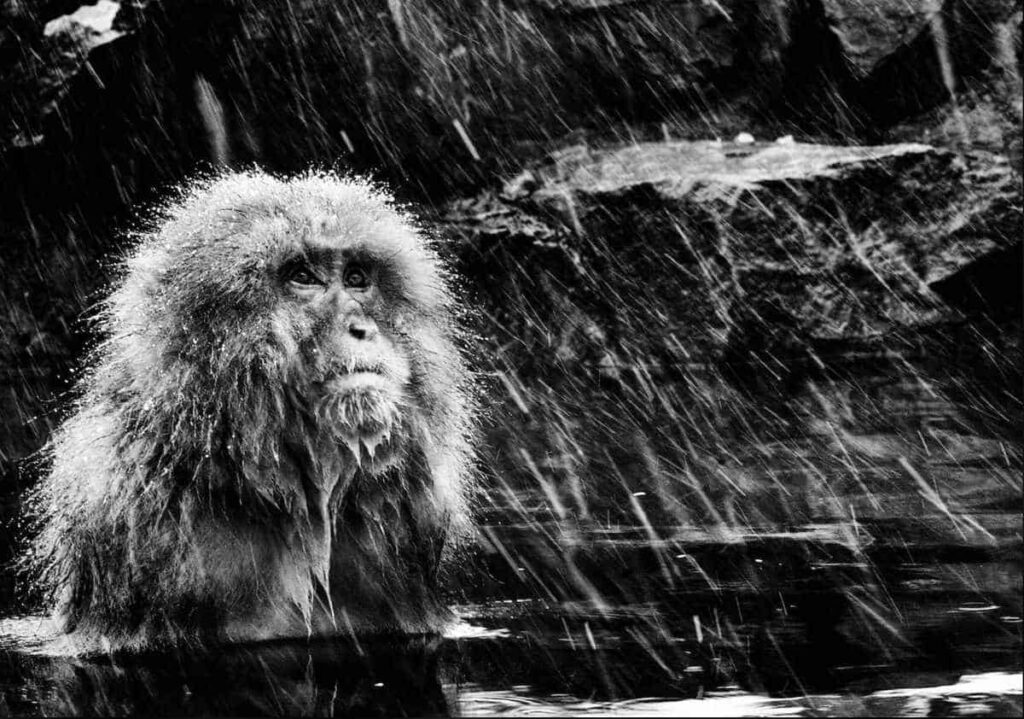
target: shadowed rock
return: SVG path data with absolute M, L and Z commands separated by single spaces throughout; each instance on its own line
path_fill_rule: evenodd
M 504 194 L 453 205 L 445 221 L 466 239 L 468 257 L 508 252 L 512 263 L 533 268 L 527 280 L 487 276 L 492 297 L 518 292 L 537 298 L 539 310 L 559 310 L 568 303 L 596 324 L 577 322 L 579 342 L 584 346 L 599 334 L 656 353 L 678 354 L 681 337 L 689 354 L 717 354 L 750 340 L 749 333 L 786 333 L 797 345 L 813 340 L 860 339 L 957 318 L 957 312 L 933 293 L 931 286 L 987 255 L 1014 245 L 1020 220 L 1019 189 L 1005 159 L 983 153 L 962 157 L 918 143 L 857 148 L 782 142 L 746 144 L 705 142 L 650 143 L 611 149 L 568 148 L 506 185 Z M 652 307 L 666 314 L 659 318 L 643 314 Z

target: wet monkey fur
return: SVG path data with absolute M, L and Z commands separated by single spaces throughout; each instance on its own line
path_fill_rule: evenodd
M 127 259 L 122 278 L 98 313 L 104 335 L 81 381 L 79 400 L 49 445 L 49 470 L 30 502 L 39 527 L 28 561 L 51 594 L 57 620 L 72 636 L 117 648 L 143 648 L 170 642 L 240 640 L 355 632 L 438 630 L 449 616 L 438 596 L 437 566 L 456 538 L 468 529 L 466 497 L 472 474 L 475 407 L 451 276 L 414 224 L 383 192 L 360 180 L 316 173 L 286 180 L 251 171 L 204 181 L 187 190 Z

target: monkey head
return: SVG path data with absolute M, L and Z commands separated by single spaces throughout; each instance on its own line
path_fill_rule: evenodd
M 228 418 L 246 415 L 245 425 L 263 445 L 276 436 L 286 445 L 320 442 L 304 451 L 323 458 L 325 443 L 339 443 L 362 468 L 376 473 L 394 464 L 406 450 L 410 436 L 429 443 L 440 427 L 460 433 L 465 427 L 451 427 L 465 413 L 459 404 L 466 373 L 453 343 L 453 305 L 446 270 L 410 220 L 378 190 L 364 182 L 314 174 L 286 181 L 253 172 L 222 178 L 196 188 L 170 209 L 168 220 L 129 258 L 125 282 L 107 304 L 113 339 L 131 337 L 128 377 L 145 394 L 178 402 L 185 399 L 192 414 L 179 436 L 186 437 L 192 428 L 206 427 L 206 437 L 193 432 L 192 441 L 208 454 L 219 437 L 226 448 L 249 447 L 250 454 L 263 454 L 250 437 L 238 437 Z M 157 366 L 176 380 L 153 377 Z
M 193 184 L 165 207 L 125 261 L 123 276 L 99 310 L 98 323 L 105 336 L 90 358 L 77 402 L 49 445 L 52 465 L 31 499 L 40 527 L 30 561 L 50 590 L 65 630 L 137 647 L 183 635 L 261 638 L 350 626 L 421 631 L 436 628 L 446 612 L 433 584 L 442 553 L 469 526 L 466 499 L 473 458 L 474 402 L 470 375 L 462 358 L 459 303 L 452 296 L 452 277 L 413 221 L 380 190 L 362 180 L 313 173 L 288 180 L 248 171 Z

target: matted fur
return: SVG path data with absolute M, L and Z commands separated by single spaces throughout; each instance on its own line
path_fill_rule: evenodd
M 351 631 L 431 631 L 446 621 L 446 610 L 436 596 L 435 573 L 442 549 L 469 526 L 465 499 L 473 465 L 474 406 L 470 378 L 459 349 L 461 341 L 450 276 L 414 224 L 382 191 L 360 180 L 319 173 L 287 179 L 252 172 L 222 176 L 190 186 L 164 211 L 158 228 L 143 237 L 125 262 L 123 276 L 97 315 L 104 338 L 88 364 L 76 405 L 49 445 L 50 469 L 30 502 L 40 528 L 28 560 L 48 588 L 61 626 L 87 643 L 133 648 L 173 641 L 262 638 Z M 342 350 L 332 316 L 313 316 L 281 293 L 281 265 L 313 246 L 368 254 L 381 263 L 380 304 L 372 312 L 388 347 L 369 356 Z M 368 368 L 379 375 L 382 386 L 345 387 L 346 372 Z

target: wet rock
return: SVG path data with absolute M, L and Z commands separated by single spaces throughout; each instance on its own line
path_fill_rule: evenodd
M 994 95 L 981 103 L 997 113 L 1003 103 L 1019 104 L 1019 75 L 1013 66 L 1019 64 L 1020 42 L 1020 4 L 1011 0 L 987 0 L 969 3 L 953 0 L 913 3 L 891 0 L 874 3 L 857 0 L 827 0 L 823 3 L 829 23 L 840 40 L 843 51 L 858 81 L 854 94 L 864 113 L 864 121 L 878 130 L 946 105 L 951 99 L 953 112 L 957 113 L 958 96 L 980 84 L 986 86 L 980 95 Z M 973 123 L 969 118 L 956 117 L 956 143 L 969 143 Z M 920 130 L 929 130 L 942 123 L 925 117 Z M 997 77 L 1009 73 L 1016 77 Z
M 732 349 L 752 345 L 795 349 L 822 340 L 861 340 L 956 319 L 957 311 L 935 294 L 932 287 L 995 252 L 1012 247 L 1020 219 L 1020 191 L 1005 159 L 994 155 L 959 156 L 921 144 L 860 147 L 765 143 L 676 142 L 643 144 L 599 150 L 578 146 L 559 152 L 506 185 L 503 196 L 484 195 L 473 205 L 453 205 L 445 222 L 463 237 L 468 270 L 489 265 L 478 258 L 504 257 L 482 280 L 498 313 L 503 296 L 526 296 L 543 323 L 560 324 L 560 311 L 589 318 L 614 345 L 610 351 L 689 362 L 700 356 L 721 357 Z M 529 321 L 504 316 L 509 333 L 530 336 Z M 574 321 L 580 347 L 591 345 L 597 333 L 584 333 L 585 322 Z M 550 346 L 533 348 L 540 357 L 549 351 L 568 356 Z M 545 342 L 558 333 L 540 332 Z
M 908 511 L 945 540 L 989 541 L 1004 514 L 973 516 L 1020 493 L 1009 479 L 1021 460 L 1013 444 L 1020 421 L 1018 332 L 996 299 L 1021 293 L 1020 271 L 988 287 L 989 266 L 1018 247 L 1022 191 L 1005 157 L 986 153 L 958 154 L 920 144 L 838 146 L 761 142 L 752 143 L 686 142 L 629 145 L 612 148 L 569 147 L 528 168 L 494 192 L 451 205 L 441 226 L 457 239 L 459 257 L 483 308 L 480 334 L 489 341 L 485 368 L 496 375 L 493 414 L 500 419 L 487 438 L 497 457 L 495 472 L 517 480 L 515 493 L 492 495 L 500 514 L 592 521 L 603 516 L 676 525 L 753 526 L 891 518 Z M 988 304 L 959 296 L 958 284 L 985 288 Z M 540 508 L 523 509 L 526 497 L 536 497 Z
M 907 43 L 926 28 L 930 17 L 936 10 L 927 3 L 919 3 L 906 0 L 822 0 L 822 5 L 829 23 L 840 40 L 845 55 L 859 76 L 867 76 L 879 63 L 902 45 Z
M 758 77 L 756 96 L 770 91 L 768 77 L 780 82 L 778 35 L 773 18 L 744 3 L 682 4 L 670 2 L 501 2 L 485 5 L 464 0 L 349 3 L 265 3 L 258 7 L 230 2 L 188 3 L 173 8 L 158 2 L 119 4 L 106 0 L 94 6 L 50 3 L 32 10 L 16 2 L 0 9 L 13 23 L 0 44 L 13 51 L 0 58 L 15 80 L 7 86 L 21 110 L 6 121 L 1 143 L 16 146 L 41 142 L 46 130 L 38 124 L 73 87 L 71 82 L 91 50 L 144 27 L 136 42 L 119 43 L 110 60 L 120 73 L 132 74 L 131 57 L 145 63 L 140 47 L 155 53 L 181 54 L 179 71 L 210 77 L 232 114 L 233 142 L 250 145 L 251 154 L 272 153 L 267 137 L 279 143 L 295 132 L 307 133 L 305 154 L 347 156 L 408 166 L 410 151 L 436 171 L 438 158 L 453 176 L 472 174 L 473 154 L 501 158 L 512 143 L 535 142 L 537 133 L 564 132 L 566 125 L 605 115 L 602 125 L 622 118 L 657 119 L 686 104 L 721 105 L 720 98 L 749 95 L 739 77 Z M 161 94 L 181 80 L 158 65 L 140 92 Z M 252 129 L 291 121 L 291 132 L 263 134 Z M 304 61 L 283 84 L 279 72 L 297 56 Z M 294 125 L 296 102 L 302 106 L 301 128 Z M 471 165 L 457 173 L 452 161 Z
M 815 0 L 756 3 L 734 0 L 709 3 L 549 0 L 355 2 L 183 3 L 101 3 L 7 3 L 0 7 L 1 92 L 11 97 L 5 112 L 0 104 L 0 151 L 51 146 L 23 161 L 34 167 L 45 161 L 40 177 L 111 174 L 116 177 L 94 185 L 114 202 L 130 203 L 144 188 L 201 159 L 295 169 L 312 162 L 338 161 L 358 169 L 379 171 L 432 197 L 467 190 L 536 158 L 568 131 L 599 137 L 695 137 L 774 136 L 796 131 L 822 138 L 878 137 L 878 131 L 943 103 L 951 95 L 932 36 L 934 13 L 902 1 Z M 1016 31 L 1010 4 L 992 0 L 966 11 L 950 0 L 941 16 L 957 78 L 972 76 L 993 64 Z M 205 97 L 217 100 L 221 138 L 216 143 L 204 142 Z M 52 181 L 27 196 L 51 195 Z
M 840 41 L 844 54 L 859 77 L 866 78 L 883 63 L 912 44 L 930 42 L 937 56 L 944 51 L 957 53 L 961 64 L 968 60 L 967 53 L 978 54 L 979 46 L 991 47 L 997 34 L 991 31 L 1019 11 L 1019 4 L 1012 0 L 984 0 L 968 4 L 958 0 L 928 0 L 921 2 L 906 0 L 821 0 L 821 6 L 828 23 Z
M 931 0 L 924 2 L 912 2 L 908 0 L 821 0 L 821 6 L 828 23 L 840 41 L 845 56 L 858 77 L 865 78 L 915 44 L 922 45 L 931 44 L 937 60 L 942 53 L 949 53 L 946 59 L 959 65 L 961 70 L 977 67 L 979 55 L 998 43 L 998 27 L 1008 22 L 1020 11 L 1019 3 L 1012 0 L 985 0 L 968 4 L 957 0 Z
M 88 72 L 99 85 L 103 81 L 89 64 L 88 55 L 97 48 L 117 40 L 127 33 L 114 25 L 121 4 L 110 0 L 100 0 L 94 5 L 83 5 L 71 12 L 51 17 L 47 13 L 59 11 L 61 3 L 50 3 L 30 10 L 16 2 L 9 3 L 0 12 L 0 17 L 10 23 L 7 31 L 0 35 L 0 46 L 16 58 L 12 66 L 8 66 L 5 79 L 0 85 L 0 93 L 7 96 L 8 107 L 0 113 L 0 129 L 10 145 L 17 148 L 31 146 L 42 142 L 44 137 L 42 125 L 44 118 L 56 110 L 69 90 L 72 79 L 80 72 Z

